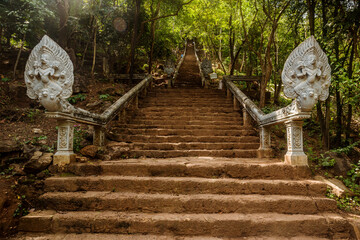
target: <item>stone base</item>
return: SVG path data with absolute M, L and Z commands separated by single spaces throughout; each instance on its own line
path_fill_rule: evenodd
M 66 154 L 57 152 L 53 157 L 53 165 L 60 165 L 58 166 L 69 164 L 76 161 L 76 155 L 74 153 L 70 154 Z
M 266 148 L 268 149 L 258 149 L 257 153 L 257 157 L 260 158 L 269 158 L 273 157 L 273 153 L 271 148 Z
M 285 163 L 288 164 L 293 165 L 297 165 L 304 166 L 304 165 L 308 166 L 308 160 L 307 155 L 303 154 L 299 155 L 290 155 L 286 154 L 284 158 L 285 158 Z

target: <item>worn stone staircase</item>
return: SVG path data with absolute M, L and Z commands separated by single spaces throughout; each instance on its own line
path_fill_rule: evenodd
M 119 142 L 109 142 L 109 160 L 96 163 L 85 163 L 71 164 L 58 175 L 45 180 L 45 193 L 40 200 L 42 209 L 22 218 L 20 224 L 20 230 L 26 232 L 25 239 L 31 239 L 31 232 L 42 239 L 243 239 L 355 239 L 351 225 L 347 220 L 337 213 L 336 202 L 325 197 L 327 187 L 324 183 L 312 180 L 311 173 L 307 167 L 286 165 L 275 159 L 259 159 L 255 158 L 259 140 L 254 129 L 241 127 L 241 114 L 235 111 L 223 92 L 216 90 L 194 89 L 170 89 L 151 92 L 138 111 L 136 117 L 129 123 L 116 123 L 108 135 Z
M 141 106 L 136 116 L 129 124 L 119 123 L 113 126 L 108 137 L 118 142 L 113 142 L 107 145 L 110 149 L 109 156 L 114 159 L 121 157 L 148 157 L 163 158 L 206 156 L 217 157 L 256 157 L 257 148 L 259 147 L 259 141 L 255 131 L 252 128 L 241 126 L 242 118 L 238 111 L 234 110 L 230 100 L 228 100 L 223 92 L 219 90 L 197 89 L 164 89 L 150 93 L 147 99 Z
M 313 179 L 309 167 L 287 165 L 276 159 L 256 159 L 259 142 L 256 131 L 251 127 L 242 127 L 242 117 L 239 110 L 234 110 L 231 100 L 220 90 L 202 89 L 183 81 L 179 81 L 176 89 L 156 89 L 149 93 L 136 112 L 136 116 L 129 121 L 115 122 L 108 134 L 108 138 L 112 140 L 107 146 L 108 153 L 104 155 L 105 161 L 71 164 L 59 170 L 58 174 L 45 180 L 45 193 L 40 198 L 39 210 L 21 218 L 19 228 L 23 233 L 16 238 L 29 240 L 60 239 L 97 239 L 157 239 L 339 239 L 355 239 L 354 231 L 349 221 L 337 211 L 336 202 L 325 197 L 327 185 Z

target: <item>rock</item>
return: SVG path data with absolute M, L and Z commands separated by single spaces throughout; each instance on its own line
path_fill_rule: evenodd
M 81 93 L 87 93 L 89 91 L 87 86 L 88 84 L 87 79 L 83 76 L 76 74 L 74 78 L 73 92 L 74 94 Z
M 41 129 L 37 128 L 33 128 L 32 131 L 34 134 L 42 134 L 43 132 Z
M 95 157 L 98 151 L 98 147 L 94 145 L 89 145 L 85 147 L 80 150 L 80 153 L 85 156 L 93 158 Z
M 24 145 L 23 148 L 23 154 L 26 159 L 30 159 L 34 154 L 37 150 L 38 152 L 38 147 L 34 146 L 30 144 L 26 145 Z
M 350 196 L 354 196 L 354 193 L 348 188 L 343 184 L 343 182 L 337 179 L 333 178 L 326 179 L 321 176 L 316 176 L 315 179 L 316 180 L 322 181 L 328 185 L 331 189 L 332 193 L 339 197 L 343 197 L 347 195 Z
M 20 164 L 10 164 L 10 166 L 8 167 L 13 168 L 13 175 L 20 176 L 26 175 L 25 174 L 22 167 L 21 168 Z
M 86 163 L 88 160 L 88 158 L 86 157 L 76 156 L 76 162 L 82 163 Z
M 42 153 L 38 151 L 36 152 L 35 152 L 33 157 L 30 160 L 30 161 L 26 163 L 24 167 L 24 171 L 27 173 L 36 173 L 40 172 L 44 170 L 51 164 L 53 155 L 52 153 Z
M 0 154 L 3 153 L 9 153 L 14 152 L 21 151 L 21 147 L 14 141 L 10 140 L 2 140 L 4 141 L 0 141 Z

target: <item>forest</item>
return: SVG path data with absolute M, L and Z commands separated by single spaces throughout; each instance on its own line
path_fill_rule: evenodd
M 234 75 L 261 76 L 261 93 L 260 106 L 265 108 L 265 92 L 267 88 L 272 94 L 271 103 L 280 104 L 282 91 L 281 72 L 285 61 L 291 51 L 308 36 L 314 35 L 330 60 L 332 72 L 332 81 L 330 97 L 324 102 L 317 104 L 316 118 L 320 123 L 323 148 L 338 147 L 354 142 L 351 133 L 351 128 L 357 126 L 353 116 L 358 112 L 359 92 L 357 92 L 359 76 L 359 63 L 358 40 L 360 14 L 358 1 L 326 0 L 286 1 L 202 0 L 174 1 L 160 0 L 140 1 L 103 0 L 99 1 L 58 0 L 54 1 L 45 0 L 21 1 L 4 0 L 0 5 L 0 50 L 2 58 L 7 54 L 13 54 L 13 58 L 5 70 L 13 70 L 2 73 L 2 81 L 9 79 L 17 79 L 17 73 L 23 71 L 18 67 L 21 53 L 31 50 L 45 33 L 57 41 L 70 55 L 77 72 L 88 74 L 93 77 L 98 76 L 107 76 L 112 73 L 156 72 L 156 63 L 169 59 L 176 60 L 176 55 L 186 39 L 195 40 L 203 52 L 205 58 L 210 58 L 216 67 L 216 72 L 221 75 Z
M 310 120 L 305 122 L 305 129 L 309 132 L 305 140 L 305 147 L 310 160 L 314 161 L 315 169 L 327 175 L 329 171 L 327 167 L 334 167 L 335 161 L 330 153 L 344 154 L 351 159 L 349 178 L 348 182 L 340 177 L 351 190 L 360 192 L 359 183 L 360 176 L 358 159 L 360 138 L 358 130 L 360 126 L 360 57 L 359 52 L 360 4 L 359 0 L 0 0 L 0 111 L 0 124 L 5 123 L 12 101 L 5 84 L 24 84 L 24 70 L 26 61 L 31 51 L 45 34 L 59 44 L 69 55 L 73 63 L 75 75 L 84 78 L 85 84 L 111 82 L 111 76 L 118 74 L 130 74 L 130 86 L 133 74 L 145 74 L 162 75 L 161 68 L 167 62 L 177 63 L 183 53 L 185 41 L 193 41 L 201 59 L 210 59 L 214 70 L 220 78 L 226 75 L 257 76 L 261 79 L 258 88 L 260 98 L 256 102 L 266 114 L 288 105 L 291 101 L 284 96 L 281 76 L 284 64 L 289 55 L 299 44 L 313 34 L 328 57 L 331 68 L 331 80 L 330 93 L 326 101 L 317 103 Z M 74 103 L 82 101 L 87 96 L 78 92 L 70 100 Z M 100 100 L 106 100 L 112 97 L 106 91 L 100 94 Z M 31 117 L 37 114 L 37 110 L 26 110 L 24 114 Z M 271 93 L 270 99 L 266 99 L 266 91 Z M 342 202 L 352 202 L 353 198 L 348 198 Z M 355 202 L 359 207 L 358 198 Z

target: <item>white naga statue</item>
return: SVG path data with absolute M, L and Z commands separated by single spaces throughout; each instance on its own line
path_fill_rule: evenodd
M 301 111 L 311 111 L 313 107 L 318 100 L 325 101 L 329 94 L 329 88 L 331 80 L 331 70 L 326 56 L 313 36 L 310 37 L 301 44 L 291 53 L 286 62 L 282 74 L 282 79 L 284 86 L 284 92 L 287 97 L 294 99 L 296 99 L 296 103 L 300 108 Z
M 73 65 L 68 55 L 60 46 L 47 36 L 45 35 L 40 42 L 32 51 L 26 64 L 24 78 L 25 76 L 25 82 L 27 86 L 27 95 L 32 99 L 39 99 L 40 103 L 50 112 L 67 112 L 71 111 L 72 107 L 65 99 L 70 97 L 72 94 L 72 86 L 74 81 L 73 70 Z

